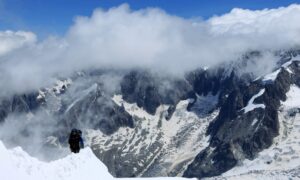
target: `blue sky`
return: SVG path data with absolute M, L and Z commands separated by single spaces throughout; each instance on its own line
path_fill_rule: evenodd
M 0 30 L 4 30 L 8 29 L 15 30 L 26 30 L 35 32 L 41 37 L 51 35 L 63 35 L 72 24 L 75 16 L 79 15 L 90 16 L 94 9 L 100 7 L 105 9 L 125 3 L 128 3 L 132 9 L 139 9 L 147 7 L 158 7 L 171 14 L 187 18 L 196 17 L 208 18 L 214 15 L 219 15 L 228 12 L 234 7 L 245 8 L 255 10 L 255 9 L 274 8 L 282 6 L 287 6 L 294 3 L 300 3 L 300 0 L 131 0 L 127 1 L 119 0 L 0 0 Z

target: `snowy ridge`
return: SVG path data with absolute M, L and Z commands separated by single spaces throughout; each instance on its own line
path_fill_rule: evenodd
M 39 96 L 38 94 L 37 99 L 41 99 L 45 98 L 47 93 L 58 94 L 59 94 L 65 91 L 66 88 L 72 84 L 72 80 L 71 79 L 68 79 L 64 80 L 56 80 L 56 82 L 53 87 L 46 88 L 43 90 L 39 90 Z
M 254 81 L 259 80 L 257 79 L 262 79 L 262 81 L 266 83 L 269 82 L 273 82 L 277 77 L 280 72 L 281 72 L 282 68 L 289 72 L 291 74 L 293 74 L 293 72 L 290 68 L 289 66 L 295 61 L 299 61 L 300 60 L 300 56 L 298 56 L 300 55 L 293 57 L 288 61 L 281 65 L 281 67 L 275 71 L 271 73 L 264 75 L 266 76 L 256 78 Z
M 36 180 L 80 180 L 84 179 L 93 180 L 97 180 L 101 179 L 105 180 L 109 180 L 116 179 L 109 174 L 107 169 L 105 165 L 94 155 L 90 148 L 86 148 L 82 150 L 79 154 L 71 154 L 66 157 L 65 158 L 50 162 L 49 163 L 40 161 L 35 158 L 31 157 L 19 147 L 9 150 L 5 147 L 0 140 L 0 166 L 1 172 L 0 177 L 4 180 L 21 180 L 25 179 Z M 153 178 L 156 180 L 161 180 L 170 179 L 170 178 Z M 172 178 L 179 180 L 184 178 Z
M 12 179 L 17 180 L 26 179 L 61 180 L 67 180 L 71 179 L 73 180 L 88 179 L 92 180 L 94 179 L 98 179 L 99 175 L 108 180 L 111 179 L 111 175 L 107 174 L 107 169 L 94 155 L 90 148 L 83 149 L 79 155 L 72 154 L 62 159 L 50 162 L 50 163 L 39 161 L 38 159 L 31 157 L 19 147 L 9 150 L 7 150 L 0 140 L 0 159 L 1 179 L 5 180 Z
M 62 105 L 61 103 L 61 99 L 60 95 L 64 93 L 68 87 L 72 84 L 72 80 L 68 78 L 69 79 L 61 80 L 57 79 L 55 83 L 52 87 L 47 87 L 39 90 L 38 93 L 37 97 L 36 97 L 38 101 L 42 102 L 42 104 L 46 104 L 47 106 L 46 111 L 50 112 L 54 112 L 59 110 L 60 109 Z
M 264 76 L 262 80 L 262 81 L 266 82 L 267 81 L 274 81 L 277 77 L 281 70 L 282 69 L 279 69 L 271 73 Z

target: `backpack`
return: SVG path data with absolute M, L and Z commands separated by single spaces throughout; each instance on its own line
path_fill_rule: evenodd
M 82 131 L 78 129 L 72 129 L 71 134 L 72 135 L 79 135 L 81 138 L 82 132 Z
M 82 131 L 78 129 L 72 129 L 70 137 L 74 138 L 79 140 L 80 148 L 84 148 L 84 145 L 83 140 L 81 136 L 82 136 Z

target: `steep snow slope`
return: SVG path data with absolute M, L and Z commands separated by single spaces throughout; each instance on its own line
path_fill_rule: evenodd
M 80 180 L 85 179 L 92 180 L 96 180 L 100 179 L 105 180 L 110 180 L 114 179 L 108 172 L 104 164 L 101 163 L 93 153 L 90 148 L 86 148 L 82 150 L 79 154 L 72 154 L 62 159 L 50 162 L 49 163 L 40 161 L 35 158 L 31 157 L 19 147 L 9 150 L 5 147 L 0 140 L 0 167 L 1 171 L 0 175 L 0 179 L 5 180 L 10 180 L 8 179 L 17 180 L 42 180 Z M 171 179 L 171 178 L 156 178 L 156 180 L 160 180 Z M 172 178 L 178 180 L 183 178 Z
M 0 140 L 0 168 L 1 170 L 0 179 L 6 180 L 11 179 L 17 180 L 20 179 L 29 179 L 60 180 L 66 180 L 70 179 L 74 180 L 87 179 L 98 179 L 101 177 L 108 180 L 112 178 L 107 172 L 107 168 L 95 157 L 93 153 L 89 148 L 85 148 L 79 155 L 72 154 L 62 159 L 50 162 L 50 163 L 39 161 L 38 159 L 31 157 L 19 147 L 9 150 L 7 150 Z

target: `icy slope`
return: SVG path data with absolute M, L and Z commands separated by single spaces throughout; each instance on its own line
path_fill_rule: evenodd
M 99 161 L 93 153 L 90 148 L 86 148 L 82 150 L 79 154 L 72 154 L 62 159 L 50 162 L 50 163 L 39 161 L 38 159 L 31 157 L 19 147 L 9 150 L 5 147 L 0 140 L 0 167 L 1 171 L 0 175 L 0 179 L 5 180 L 13 179 L 14 180 L 41 180 L 39 179 L 48 180 L 80 180 L 84 179 L 93 180 L 109 180 L 114 179 L 108 172 L 106 166 Z M 156 178 L 156 180 L 174 179 L 178 180 L 183 178 Z
M 296 167 L 298 168 L 295 168 L 287 170 L 274 170 L 268 171 L 270 170 L 252 171 L 248 172 L 248 173 L 230 176 L 222 177 L 204 178 L 206 180 L 289 180 L 300 179 L 300 167 Z

